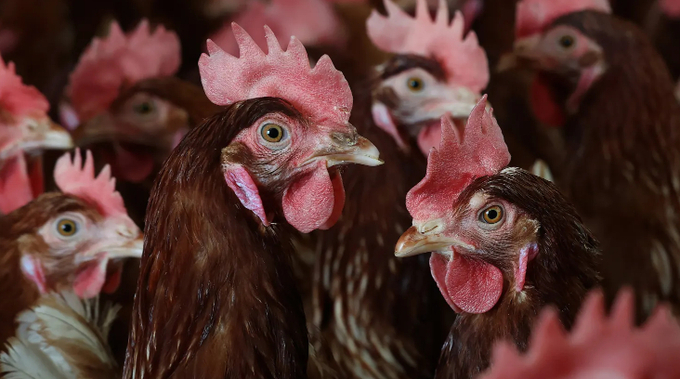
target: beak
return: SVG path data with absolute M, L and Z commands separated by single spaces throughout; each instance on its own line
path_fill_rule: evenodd
M 74 147 L 73 141 L 69 132 L 64 128 L 48 119 L 47 118 L 43 127 L 39 127 L 33 132 L 29 132 L 20 144 L 21 148 L 28 153 L 50 149 L 59 150 L 66 150 Z
M 384 163 L 379 157 L 379 150 L 369 140 L 361 136 L 336 133 L 332 136 L 333 144 L 330 151 L 326 150 L 314 155 L 304 163 L 307 164 L 320 159 L 325 159 L 328 167 L 345 164 L 358 164 L 368 166 L 378 166 Z
M 63 150 L 70 149 L 74 147 L 74 143 L 70 134 L 66 129 L 59 125 L 51 121 L 49 121 L 48 131 L 44 134 L 42 146 L 44 149 L 48 149 Z
M 446 101 L 443 103 L 443 107 L 440 112 L 436 113 L 440 116 L 434 119 L 440 119 L 442 114 L 449 113 L 453 119 L 467 119 L 479 100 L 480 96 L 465 87 L 460 87 L 455 90 L 455 100 L 450 101 Z
M 98 115 L 79 125 L 73 132 L 73 137 L 77 146 L 83 146 L 91 144 L 110 140 L 117 137 L 118 131 L 114 122 L 110 115 L 106 113 Z
M 452 246 L 460 245 L 459 241 L 453 238 L 443 236 L 439 234 L 426 235 L 421 233 L 416 226 L 412 226 L 401 236 L 397 243 L 395 250 L 395 256 L 401 258 L 408 257 L 431 252 L 438 252 L 443 251 Z
M 144 240 L 142 234 L 139 237 L 124 244 L 119 246 L 113 246 L 106 249 L 106 251 L 110 259 L 125 258 L 141 258 L 143 252 Z
M 521 39 L 515 42 L 513 52 L 508 53 L 503 55 L 500 59 L 496 69 L 497 72 L 504 72 L 512 69 L 523 68 L 535 68 L 537 63 L 536 49 L 541 41 L 541 34 L 535 35 Z

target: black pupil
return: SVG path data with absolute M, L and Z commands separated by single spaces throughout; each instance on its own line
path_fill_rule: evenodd
M 275 127 L 271 127 L 266 130 L 266 132 L 267 136 L 271 139 L 274 140 L 278 139 L 280 136 L 280 131 Z
M 71 234 L 74 230 L 74 225 L 70 223 L 62 223 L 61 228 L 63 232 L 67 234 Z
M 573 45 L 574 41 L 572 37 L 568 36 L 563 36 L 560 41 L 561 45 L 566 48 L 570 47 Z
M 145 114 L 150 112 L 152 109 L 151 105 L 147 102 L 144 102 L 138 106 L 138 112 L 141 113 Z
M 413 89 L 417 89 L 421 88 L 421 81 L 417 79 L 410 79 L 409 82 L 409 87 Z
M 498 216 L 498 211 L 494 209 L 495 210 L 489 210 L 487 214 L 488 218 L 493 220 L 497 218 Z

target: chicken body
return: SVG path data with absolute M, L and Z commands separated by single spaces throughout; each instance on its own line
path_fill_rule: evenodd
M 283 100 L 260 98 L 235 104 L 192 131 L 171 154 L 157 180 L 150 204 L 146 225 L 148 233 L 133 317 L 133 325 L 125 368 L 124 378 L 180 376 L 223 378 L 303 378 L 307 376 L 308 343 L 304 310 L 290 264 L 292 246 L 286 224 L 276 223 L 263 225 L 253 213 L 244 207 L 235 194 L 224 182 L 222 150 L 241 132 L 249 132 L 251 124 L 266 117 L 284 117 L 303 123 L 302 116 Z M 258 182 L 267 184 L 258 191 L 267 209 L 280 209 L 281 191 L 297 179 L 295 172 L 283 166 L 276 171 L 266 167 L 271 161 L 269 157 L 262 163 L 236 143 L 233 157 L 248 165 L 249 171 L 258 174 Z M 322 144 L 316 147 L 326 152 L 332 148 Z
M 0 316 L 0 342 L 4 342 L 16 332 L 15 318 L 18 313 L 30 307 L 44 292 L 74 288 L 81 296 L 90 297 L 102 291 L 113 292 L 119 284 L 122 265 L 120 259 L 107 260 L 108 252 L 112 258 L 141 255 L 141 235 L 130 219 L 108 219 L 93 205 L 75 196 L 59 193 L 46 193 L 23 207 L 7 215 L 0 217 L 0 245 L 4 253 L 0 256 L 0 288 L 3 294 Z M 94 293 L 82 286 L 91 287 Z
M 503 238 L 495 238 L 474 244 L 477 258 L 493 264 L 503 272 L 503 292 L 499 301 L 492 309 L 484 313 L 476 314 L 465 312 L 459 314 L 452 326 L 442 350 L 435 378 L 474 378 L 488 367 L 493 346 L 496 341 L 509 340 L 523 352 L 527 347 L 531 330 L 537 316 L 545 306 L 552 305 L 558 310 L 560 319 L 567 328 L 571 326 L 581 303 L 585 298 L 588 291 L 598 285 L 597 261 L 599 254 L 595 240 L 582 224 L 574 209 L 564 198 L 553 184 L 520 169 L 509 168 L 496 175 L 478 179 L 465 189 L 454 209 L 455 213 L 464 217 L 476 216 L 475 208 L 468 208 L 474 197 L 484 193 L 485 204 L 504 203 L 517 208 L 518 215 L 513 221 L 513 226 Z M 516 288 L 516 267 L 515 256 L 528 241 L 536 244 L 536 257 L 528 262 L 525 282 L 521 291 Z M 432 260 L 440 259 L 441 255 L 433 252 Z M 474 230 L 460 232 L 474 234 Z
M 555 20 L 542 34 L 535 45 L 525 50 L 528 58 L 542 63 L 546 57 L 560 54 L 555 67 L 537 63 L 549 79 L 548 86 L 569 116 L 563 129 L 567 159 L 551 164 L 556 181 L 575 205 L 586 224 L 600 242 L 603 253 L 602 272 L 606 294 L 611 301 L 622 286 L 631 285 L 637 292 L 639 316 L 649 315 L 659 301 L 669 301 L 677 312 L 680 308 L 680 278 L 677 271 L 680 266 L 680 201 L 680 149 L 680 107 L 674 97 L 674 85 L 662 59 L 642 32 L 632 24 L 603 13 L 585 11 L 567 15 Z M 574 42 L 568 53 L 559 53 L 559 42 Z
M 597 262 L 599 253 L 595 241 L 582 224 L 574 209 L 559 192 L 554 184 L 519 168 L 504 168 L 511 159 L 501 132 L 484 97 L 471 113 L 466 126 L 461 130 L 446 117 L 442 117 L 442 137 L 439 147 L 430 152 L 426 177 L 407 193 L 406 204 L 414 224 L 400 237 L 394 255 L 404 258 L 432 251 L 430 262 L 431 274 L 448 304 L 458 313 L 441 352 L 436 378 L 474 378 L 487 367 L 494 342 L 505 338 L 523 350 L 526 346 L 533 321 L 540 309 L 549 304 L 556 307 L 564 324 L 570 326 L 576 311 L 587 291 L 598 283 Z
M 436 333 L 443 307 L 436 309 L 441 303 L 434 284 L 430 281 L 427 262 L 418 257 L 402 260 L 395 259 L 392 247 L 403 231 L 409 227 L 411 219 L 403 205 L 407 191 L 424 175 L 425 159 L 414 144 L 410 153 L 399 149 L 388 135 L 371 122 L 369 114 L 356 113 L 358 131 L 376 143 L 386 164 L 377 169 L 348 167 L 345 182 L 347 201 L 342 217 L 333 229 L 315 234 L 318 238 L 314 273 L 312 333 L 319 329 L 321 336 L 321 351 L 328 349 L 341 368 L 344 377 L 369 378 L 409 378 L 431 377 L 436 349 L 442 342 Z

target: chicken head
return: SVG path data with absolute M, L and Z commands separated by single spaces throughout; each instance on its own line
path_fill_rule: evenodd
M 69 288 L 82 298 L 92 298 L 102 291 L 110 293 L 116 290 L 120 282 L 123 259 L 129 257 L 141 257 L 143 242 L 142 232 L 127 215 L 121 196 L 114 190 L 115 180 L 111 178 L 108 166 L 98 177 L 94 177 L 94 163 L 89 150 L 84 165 L 77 150 L 73 160 L 68 153 L 58 160 L 55 169 L 55 179 L 62 193 L 45 193 L 30 203 L 6 216 L 7 228 L 6 235 L 13 237 L 10 242 L 19 253 L 21 270 L 37 287 L 41 293 Z
M 23 84 L 21 79 L 16 73 L 13 63 L 5 64 L 0 56 L 0 214 L 9 212 L 27 203 L 43 191 L 42 170 L 41 160 L 35 156 L 47 149 L 66 149 L 72 147 L 73 143 L 68 132 L 60 126 L 52 122 L 47 115 L 49 104 L 47 100 L 36 88 Z
M 115 175 L 130 182 L 139 182 L 151 175 L 155 164 L 162 160 L 186 133 L 190 125 L 188 112 L 157 92 L 136 86 L 152 79 L 172 76 L 180 67 L 180 44 L 176 34 L 160 26 L 151 31 L 148 21 L 144 20 L 126 36 L 117 24 L 113 22 L 108 37 L 101 39 L 95 38 L 83 54 L 71 77 L 67 93 L 75 117 L 73 123 L 78 124 L 74 132 L 74 138 L 80 147 L 97 143 L 111 143 L 114 148 L 107 150 L 107 160 L 112 166 Z M 174 91 L 183 92 L 186 86 L 181 85 Z
M 233 24 L 233 31 L 240 48 L 240 58 L 227 54 L 211 41 L 208 41 L 208 55 L 203 55 L 199 62 L 202 80 L 207 96 L 217 105 L 226 105 L 248 99 L 259 99 L 257 103 L 236 104 L 241 107 L 263 107 L 261 112 L 245 112 L 252 115 L 253 119 L 244 120 L 238 124 L 246 125 L 222 151 L 222 161 L 225 180 L 244 206 L 254 212 L 265 226 L 272 222 L 272 216 L 279 207 L 288 223 L 303 232 L 328 228 L 336 222 L 344 205 L 344 191 L 341 178 L 336 166 L 347 163 L 374 165 L 381 164 L 378 151 L 369 141 L 358 135 L 349 120 L 352 103 L 351 91 L 342 73 L 336 70 L 327 56 L 322 57 L 314 68 L 310 68 L 305 48 L 296 38 L 292 38 L 285 52 L 270 29 L 264 28 L 269 51 L 266 55 L 240 26 Z M 265 202 L 272 195 L 281 205 Z
M 576 12 L 592 11 L 612 13 L 607 0 L 555 1 L 525 0 L 518 3 L 516 21 L 516 39 L 513 52 L 503 57 L 499 65 L 499 70 L 505 70 L 516 67 L 529 67 L 539 71 L 531 87 L 531 95 L 532 107 L 538 119 L 548 125 L 557 126 L 564 124 L 566 116 L 563 112 L 574 113 L 577 109 L 582 98 L 595 81 L 605 72 L 607 65 L 602 47 L 593 39 L 576 26 L 569 23 L 563 16 Z M 556 86 L 564 88 L 565 96 L 550 89 Z M 561 103 L 566 104 L 566 109 L 562 109 Z M 564 97 L 562 102 L 558 96 Z
M 455 119 L 465 119 L 479 99 L 489 80 L 488 64 L 485 52 L 479 45 L 475 33 L 465 34 L 465 24 L 462 14 L 458 12 L 450 22 L 448 8 L 444 0 L 440 0 L 436 18 L 432 20 L 425 0 L 418 0 L 415 17 L 411 17 L 390 0 L 384 0 L 388 15 L 384 17 L 374 10 L 367 22 L 368 33 L 374 44 L 382 50 L 397 54 L 378 69 L 379 77 L 373 91 L 372 115 L 376 124 L 393 137 L 400 147 L 407 147 L 409 138 L 415 139 L 423 154 L 428 154 L 430 149 L 438 144 L 441 134 L 439 128 L 441 116 L 449 112 Z

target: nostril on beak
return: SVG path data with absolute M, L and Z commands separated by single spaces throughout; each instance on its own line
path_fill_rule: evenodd
M 343 146 L 351 147 L 356 145 L 358 140 L 358 135 L 355 130 L 350 133 L 344 133 L 336 132 L 331 135 L 331 138 L 334 143 Z

